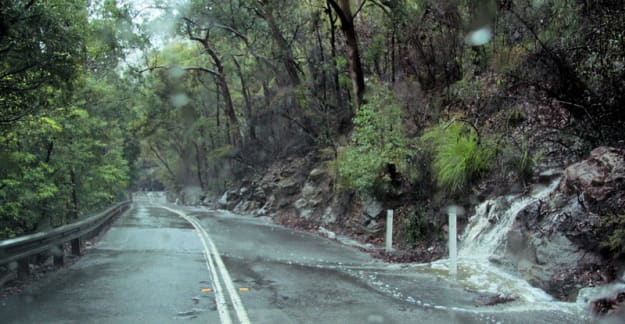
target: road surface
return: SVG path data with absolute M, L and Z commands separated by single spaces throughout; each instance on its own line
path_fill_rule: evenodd
M 356 249 L 325 238 L 276 226 L 263 219 L 234 215 L 228 212 L 171 205 L 150 196 L 140 196 L 96 246 L 74 264 L 29 285 L 24 293 L 0 302 L 0 323 L 283 323 L 584 323 L 580 314 L 555 305 L 530 305 L 520 302 L 494 306 L 477 306 L 475 293 L 433 274 L 420 273 L 407 266 L 385 264 Z

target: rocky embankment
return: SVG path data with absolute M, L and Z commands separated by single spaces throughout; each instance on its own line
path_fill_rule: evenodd
M 530 204 L 518 213 L 504 244 L 498 251 L 498 256 L 493 261 L 517 273 L 533 285 L 541 288 L 560 300 L 576 300 L 580 289 L 604 284 L 620 279 L 623 266 L 619 255 L 615 255 L 603 245 L 608 239 L 609 233 L 605 231 L 603 217 L 615 213 L 622 213 L 625 208 L 625 151 L 617 148 L 601 147 L 594 150 L 587 159 L 571 165 L 563 171 L 543 172 L 538 180 L 546 185 L 555 181 L 560 182 L 547 197 Z M 256 179 L 244 181 L 240 188 L 226 192 L 214 202 L 220 208 L 231 210 L 238 213 L 272 217 L 278 223 L 306 230 L 316 230 L 329 235 L 336 233 L 351 236 L 365 243 L 381 246 L 385 219 L 385 209 L 383 203 L 373 200 L 361 200 L 357 195 L 345 193 L 335 190 L 335 177 L 329 172 L 325 161 L 315 160 L 315 155 L 311 154 L 300 158 L 293 158 L 275 165 L 264 174 Z M 391 256 L 381 255 L 391 261 L 427 261 L 438 258 L 446 251 L 440 246 L 423 246 L 411 251 L 401 251 Z M 613 296 L 603 296 L 603 301 L 619 299 L 619 291 Z
M 571 301 L 576 299 L 581 288 L 603 285 L 622 277 L 623 265 L 621 257 L 604 245 L 616 228 L 606 227 L 605 217 L 611 217 L 625 210 L 625 150 L 606 147 L 599 147 L 591 152 L 587 159 L 569 166 L 561 173 L 559 186 L 546 198 L 529 205 L 518 214 L 514 225 L 508 236 L 504 253 L 503 264 L 517 271 L 532 284 L 543 289 L 558 299 Z M 621 295 L 615 291 L 613 296 L 604 296 L 605 299 L 616 298 Z M 552 174 L 545 177 L 544 181 L 549 181 L 558 174 Z
M 328 165 L 329 161 L 319 160 L 319 154 L 311 153 L 299 158 L 291 158 L 274 165 L 261 176 L 251 180 L 244 180 L 239 189 L 227 191 L 212 203 L 219 208 L 231 210 L 236 213 L 270 217 L 276 222 L 286 226 L 309 231 L 316 231 L 323 235 L 333 238 L 337 236 L 345 236 L 359 241 L 362 248 L 367 247 L 373 255 L 391 262 L 428 261 L 440 258 L 444 253 L 444 247 L 439 244 L 428 243 L 409 250 L 397 245 L 395 252 L 387 253 L 382 252 L 386 216 L 386 208 L 383 203 L 371 198 L 362 199 L 356 194 L 336 190 L 336 179 Z M 401 217 L 395 217 L 396 222 L 401 221 Z

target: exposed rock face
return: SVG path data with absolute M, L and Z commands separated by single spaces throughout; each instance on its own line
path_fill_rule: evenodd
M 323 167 L 323 163 L 319 164 L 314 154 L 310 154 L 304 157 L 289 159 L 274 166 L 254 181 L 250 181 L 238 190 L 231 190 L 226 192 L 217 203 L 220 208 L 229 209 L 242 214 L 253 212 L 257 216 L 272 215 L 278 213 L 288 213 L 306 220 L 312 220 L 316 223 L 325 224 L 331 224 L 336 220 L 335 207 L 332 203 L 334 180 Z M 317 168 L 311 168 L 316 162 Z
M 583 200 L 587 205 L 586 207 L 591 211 L 597 213 L 613 211 L 625 207 L 625 150 L 608 147 L 599 147 L 591 152 L 590 157 L 583 161 L 569 166 L 565 171 L 561 187 L 561 192 L 571 195 L 583 195 Z
M 597 226 L 601 215 L 612 212 L 622 211 L 625 207 L 625 151 L 615 148 L 601 147 L 594 150 L 587 159 L 569 166 L 564 172 L 559 187 L 545 199 L 529 205 L 518 214 L 515 225 L 508 235 L 505 251 L 505 264 L 517 270 L 526 280 L 560 299 L 567 300 L 575 300 L 579 288 L 606 283 L 614 279 L 617 271 L 609 260 L 601 255 L 600 243 L 605 240 L 605 234 L 598 230 Z
M 217 202 L 217 205 L 219 208 L 231 210 L 232 209 L 238 204 L 240 200 L 240 196 L 238 192 L 239 191 L 232 190 L 225 192 Z
M 371 219 L 376 219 L 383 214 L 384 210 L 383 205 L 382 203 L 372 198 L 367 197 L 363 202 L 363 212 L 365 216 Z
M 611 262 L 602 255 L 600 243 L 605 240 L 605 234 L 596 229 L 601 216 L 609 212 L 622 211 L 625 207 L 625 151 L 615 148 L 601 147 L 594 150 L 587 159 L 571 165 L 563 171 L 541 173 L 538 178 L 539 183 L 550 184 L 548 192 L 539 200 L 535 199 L 517 211 L 511 227 L 507 227 L 505 243 L 500 245 L 493 259 L 501 265 L 517 272 L 532 284 L 563 300 L 575 300 L 581 288 L 603 284 L 613 280 L 618 272 Z M 217 202 L 219 206 L 243 214 L 253 212 L 258 216 L 269 215 L 281 222 L 279 215 L 283 215 L 292 222 L 301 222 L 303 228 L 320 230 L 330 237 L 335 233 L 350 233 L 361 238 L 375 237 L 384 228 L 385 205 L 379 201 L 364 197 L 360 199 L 349 194 L 334 191 L 334 177 L 328 173 L 326 162 L 315 160 L 314 154 L 281 163 L 237 190 L 227 191 Z M 491 200 L 485 213 L 491 226 L 500 223 L 502 216 L 516 200 L 512 196 Z
M 324 155 L 317 152 L 312 152 L 306 156 L 284 160 L 275 164 L 264 173 L 251 180 L 244 180 L 242 186 L 237 190 L 231 190 L 224 193 L 216 203 L 219 208 L 228 209 L 240 214 L 251 214 L 255 216 L 270 216 L 277 222 L 285 225 L 307 230 L 323 228 L 328 231 L 356 236 L 360 239 L 365 240 L 381 235 L 384 225 L 383 221 L 385 210 L 382 203 L 373 199 L 366 199 L 362 202 L 352 193 L 335 189 L 335 175 L 331 173 L 332 167 L 327 163 L 332 161 L 324 160 Z

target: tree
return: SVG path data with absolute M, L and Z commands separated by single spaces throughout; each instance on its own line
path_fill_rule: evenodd
M 229 139 L 231 144 L 236 146 L 242 144 L 242 137 L 238 118 L 237 118 L 230 90 L 229 83 L 227 79 L 225 69 L 220 55 L 210 39 L 210 28 L 206 30 L 202 36 L 196 36 L 193 31 L 194 27 L 197 28 L 196 23 L 187 18 L 186 20 L 185 18 L 187 35 L 189 39 L 197 42 L 201 44 L 205 52 L 210 58 L 216 70 L 212 70 L 207 68 L 198 68 L 201 72 L 206 72 L 214 76 L 220 89 L 223 97 L 226 116 L 228 117 Z
M 0 8 L 0 131 L 5 131 L 25 116 L 50 108 L 47 99 L 50 89 L 70 89 L 74 79 L 79 72 L 80 65 L 85 59 L 85 50 L 84 33 L 87 23 L 86 1 L 82 0 L 29 1 L 5 0 Z
M 352 11 L 352 0 L 327 0 L 328 3 L 337 15 L 341 23 L 341 29 L 345 38 L 348 51 L 348 58 L 350 69 L 350 75 L 352 82 L 352 86 L 354 98 L 354 106 L 356 111 L 358 111 L 362 103 L 365 90 L 364 74 L 361 61 L 357 34 L 355 28 L 355 19 L 367 1 L 365 0 L 360 1 L 359 7 L 356 11 Z
M 105 25 L 111 31 L 114 25 L 103 11 L 88 20 L 88 3 L 84 1 L 58 1 L 39 2 L 3 1 L 1 11 L 3 24 L 0 29 L 0 118 L 2 123 L 0 136 L 0 238 L 11 237 L 38 229 L 61 225 L 125 197 L 125 190 L 129 181 L 129 166 L 136 156 L 128 142 L 128 129 L 122 126 L 132 115 L 124 111 L 131 100 L 123 101 L 133 93 L 113 70 L 123 55 L 116 37 L 107 38 L 105 47 L 95 35 L 102 31 Z M 102 10 L 114 10 L 114 2 L 107 2 Z
M 296 87 L 301 83 L 299 75 L 299 68 L 293 55 L 292 50 L 287 41 L 284 37 L 274 17 L 272 5 L 269 0 L 259 0 L 263 10 L 258 10 L 258 13 L 267 23 L 270 28 L 272 37 L 277 48 L 278 54 L 278 58 L 282 63 L 290 81 L 291 86 Z

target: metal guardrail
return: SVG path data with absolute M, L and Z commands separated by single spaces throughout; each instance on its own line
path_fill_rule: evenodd
M 11 239 L 0 241 L 0 266 L 14 261 L 18 261 L 18 276 L 23 276 L 25 271 L 28 274 L 29 257 L 61 246 L 68 242 L 71 242 L 72 248 L 72 254 L 76 255 L 80 254 L 80 239 L 102 229 L 103 226 L 109 224 L 113 221 L 114 217 L 128 209 L 133 201 L 125 201 L 114 205 L 106 210 L 83 220 L 46 231 L 32 234 Z M 55 264 L 62 264 L 63 260 L 63 255 L 55 256 Z M 65 251 L 61 248 L 61 252 Z

